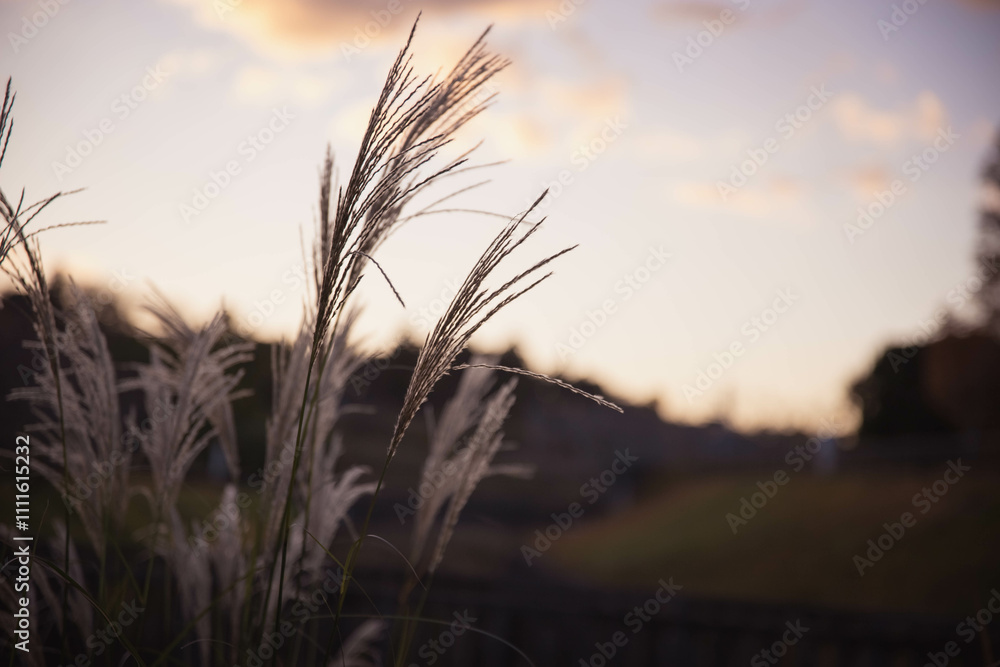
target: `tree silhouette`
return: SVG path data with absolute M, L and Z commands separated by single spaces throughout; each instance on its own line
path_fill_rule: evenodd
M 977 304 L 981 312 L 983 327 L 995 335 L 1000 335 L 1000 132 L 998 132 L 982 173 L 984 196 L 984 202 L 980 216 L 980 236 L 977 251 L 977 260 L 983 280 L 983 285 L 977 294 Z

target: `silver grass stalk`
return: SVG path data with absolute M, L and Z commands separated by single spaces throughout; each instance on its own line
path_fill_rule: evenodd
M 367 467 L 353 466 L 338 474 L 334 473 L 333 467 L 340 450 L 339 443 L 322 466 L 321 475 L 323 482 L 314 488 L 309 502 L 296 516 L 289 533 L 288 550 L 289 561 L 297 564 L 295 569 L 286 571 L 280 603 L 283 604 L 295 598 L 298 589 L 315 587 L 322 579 L 324 570 L 329 564 L 328 554 L 320 545 L 328 549 L 332 546 L 341 525 L 346 520 L 349 510 L 360 498 L 373 492 L 375 484 L 360 482 L 361 477 L 369 472 Z M 276 597 L 269 601 L 268 615 L 273 614 L 279 601 Z
M 60 316 L 65 326 L 51 336 L 60 354 L 59 380 L 49 365 L 35 375 L 36 385 L 16 389 L 11 392 L 11 398 L 29 401 L 38 422 L 30 427 L 41 435 L 33 442 L 34 468 L 51 483 L 79 516 L 93 548 L 102 557 L 105 549 L 105 520 L 110 530 L 118 529 L 126 507 L 131 451 L 122 435 L 119 396 L 123 388 L 116 375 L 106 340 L 91 306 L 75 285 L 70 284 L 71 304 Z M 27 342 L 27 347 L 41 351 L 45 348 L 41 342 Z M 65 468 L 62 439 L 65 428 Z
M 416 512 L 410 560 L 416 563 L 420 561 L 434 520 L 451 494 L 451 490 L 460 474 L 454 457 L 464 436 L 475 427 L 483 410 L 484 402 L 493 384 L 493 373 L 487 369 L 475 368 L 462 373 L 454 395 L 447 401 L 435 426 L 421 473 L 419 489 L 431 488 L 431 494 Z M 474 356 L 473 363 L 492 363 L 496 357 Z M 435 483 L 435 479 L 444 480 L 440 483 Z
M 541 201 L 540 196 L 528 210 L 511 220 L 491 243 L 472 269 L 432 331 L 428 334 L 421 349 L 388 447 L 387 462 L 394 456 L 412 420 L 438 381 L 451 370 L 455 360 L 478 329 L 504 307 L 548 278 L 552 273 L 545 274 L 524 287 L 526 279 L 532 278 L 549 263 L 572 249 L 567 248 L 545 258 L 509 279 L 498 288 L 491 289 L 484 286 L 501 263 L 540 228 L 542 221 L 529 224 L 527 231 L 519 235 L 518 230 Z
M 195 619 L 201 611 L 208 607 L 212 599 L 212 573 L 210 549 L 201 548 L 199 538 L 203 538 L 198 528 L 193 528 L 193 539 L 189 539 L 180 516 L 175 506 L 168 507 L 170 529 L 166 533 L 167 547 L 163 552 L 176 584 L 181 610 L 184 618 Z M 207 641 L 211 636 L 211 617 L 206 613 L 195 622 L 194 629 L 202 664 L 207 664 L 210 646 Z
M 331 338 L 329 361 L 315 375 L 308 372 L 310 353 L 311 332 L 309 319 L 304 322 L 292 345 L 277 345 L 272 348 L 272 366 L 273 406 L 267 422 L 265 468 L 270 479 L 266 487 L 268 497 L 277 502 L 276 494 L 293 484 L 295 506 L 302 507 L 309 501 L 314 490 L 333 479 L 334 463 L 340 453 L 333 440 L 333 432 L 338 423 L 343 393 L 350 378 L 366 360 L 347 343 L 357 312 L 347 312 L 338 330 Z M 300 458 L 305 470 L 292 481 L 292 454 L 297 435 L 299 403 L 305 392 L 317 397 L 302 438 Z M 282 517 L 280 512 L 272 512 L 268 518 L 265 543 L 269 548 L 273 547 Z M 305 387 L 308 376 L 310 387 Z
M 247 549 L 248 543 L 248 525 L 247 520 L 237 503 L 238 488 L 233 484 L 226 484 L 220 503 L 220 508 L 236 508 L 236 514 L 218 533 L 214 542 L 210 543 L 210 560 L 218 591 L 229 591 L 221 599 L 220 615 L 224 618 L 228 615 L 229 627 L 229 636 L 234 645 L 238 637 L 242 611 L 245 604 L 245 587 L 237 582 L 246 574 L 248 563 Z M 234 652 L 233 659 L 237 658 Z
M 514 391 L 517 384 L 516 379 L 511 379 L 497 390 L 490 398 L 486 405 L 481 419 L 474 433 L 457 458 L 456 464 L 460 467 L 455 476 L 457 483 L 450 493 L 449 504 L 427 569 L 428 573 L 434 573 L 443 558 L 444 553 L 453 533 L 461 511 L 467 503 L 474 490 L 481 480 L 491 474 L 491 464 L 502 443 L 503 434 L 501 429 L 515 400 Z
M 228 519 L 211 540 L 205 533 L 205 523 L 193 521 L 190 533 L 185 531 L 178 513 L 172 510 L 170 519 L 174 525 L 168 547 L 164 554 L 177 584 L 183 618 L 193 619 L 210 605 L 214 593 L 222 595 L 213 608 L 214 615 L 221 620 L 231 643 L 235 646 L 238 639 L 241 616 L 245 599 L 245 588 L 237 583 L 245 573 L 247 564 L 246 549 L 247 523 L 236 503 L 238 489 L 234 484 L 226 484 L 216 513 L 227 512 Z M 207 614 L 196 622 L 194 629 L 202 664 L 208 664 L 210 645 L 212 616 Z M 234 516 L 228 513 L 237 508 Z
M 165 338 L 150 349 L 150 363 L 137 366 L 138 377 L 125 383 L 127 388 L 142 390 L 147 412 L 151 415 L 163 406 L 169 406 L 169 413 L 161 418 L 151 418 L 151 428 L 134 433 L 148 462 L 153 481 L 155 506 L 165 511 L 173 508 L 188 470 L 199 454 L 216 438 L 235 455 L 235 442 L 227 439 L 226 425 L 231 422 L 231 402 L 236 396 L 234 391 L 242 376 L 242 371 L 234 371 L 234 367 L 252 358 L 247 344 L 218 345 L 225 331 L 225 314 L 219 313 L 199 331 L 191 330 L 167 303 L 149 304 L 148 309 L 160 322 L 165 331 Z

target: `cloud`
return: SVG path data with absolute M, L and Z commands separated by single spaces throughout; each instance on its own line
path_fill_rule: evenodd
M 925 141 L 931 140 L 939 130 L 947 124 L 947 114 L 944 105 L 932 91 L 922 91 L 913 102 L 900 110 L 880 110 L 872 107 L 860 94 L 851 92 L 840 94 L 834 102 L 832 110 L 834 121 L 844 138 L 856 142 L 868 142 L 885 146 L 895 144 L 903 140 L 915 138 Z
M 765 25 L 773 27 L 795 16 L 804 6 L 803 0 L 779 0 L 761 9 L 757 0 L 702 1 L 686 0 L 673 0 L 654 6 L 651 11 L 653 18 L 669 24 L 693 23 L 699 26 L 707 21 L 718 21 L 723 12 L 728 11 L 740 19 L 737 24 L 743 23 L 742 19 L 751 18 L 756 21 L 762 21 Z M 749 11 L 752 3 L 754 11 Z
M 479 17 L 495 23 L 520 20 L 527 16 L 541 15 L 546 7 L 530 0 L 434 0 L 418 3 L 413 0 L 215 0 L 208 2 L 201 0 L 168 0 L 189 9 L 201 25 L 235 33 L 256 46 L 286 55 L 319 54 L 341 51 L 351 47 L 363 49 L 371 42 L 396 41 L 411 26 L 419 11 L 435 16 L 464 14 Z
M 655 6 L 652 11 L 654 17 L 667 22 L 699 22 L 709 20 L 717 20 L 720 14 L 727 9 L 734 12 L 739 7 L 733 3 L 713 2 L 694 2 L 682 0 Z
M 568 81 L 519 68 L 511 68 L 504 72 L 499 83 L 500 103 L 486 114 L 490 121 L 511 125 L 517 135 L 508 137 L 517 141 L 519 154 L 527 154 L 555 146 L 564 146 L 573 151 L 579 145 L 591 142 L 609 122 L 619 119 L 628 126 L 627 132 L 631 132 L 629 81 L 617 75 L 590 76 L 584 80 Z M 492 126 L 487 133 L 492 136 Z
M 674 186 L 672 194 L 675 201 L 691 208 L 698 208 L 735 213 L 748 217 L 768 219 L 772 221 L 787 220 L 799 221 L 802 217 L 804 204 L 803 189 L 799 182 L 789 177 L 775 176 L 758 185 L 748 185 L 729 195 L 724 202 L 715 183 L 696 181 L 682 181 Z
M 743 151 L 755 137 L 740 127 L 721 128 L 706 136 L 695 132 L 678 130 L 672 127 L 654 126 L 647 122 L 638 127 L 634 135 L 629 136 L 629 148 L 635 158 L 653 166 L 671 164 L 681 164 L 690 165 L 698 161 L 714 169 L 732 158 L 733 154 Z

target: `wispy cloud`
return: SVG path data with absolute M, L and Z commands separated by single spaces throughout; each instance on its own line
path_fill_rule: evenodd
M 833 105 L 833 118 L 843 137 L 854 142 L 868 142 L 884 146 L 892 145 L 904 140 L 915 138 L 927 142 L 947 123 L 947 112 L 941 100 L 932 91 L 924 91 L 911 103 L 902 108 L 885 110 L 876 108 L 858 93 L 848 92 L 838 96 Z
M 396 43 L 400 34 L 410 27 L 419 10 L 438 18 L 452 14 L 476 15 L 494 23 L 519 20 L 528 15 L 542 15 L 547 7 L 531 0 L 431 0 L 418 3 L 414 0 L 219 0 L 208 2 L 199 0 L 166 0 L 188 7 L 201 25 L 235 33 L 257 46 L 290 54 L 307 54 L 333 52 L 360 35 L 374 42 Z

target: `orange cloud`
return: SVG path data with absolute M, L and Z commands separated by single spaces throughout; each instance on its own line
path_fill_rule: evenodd
M 482 19 L 485 23 L 508 22 L 530 16 L 542 16 L 546 7 L 530 0 L 433 0 L 419 3 L 410 0 L 169 0 L 174 3 L 189 7 L 198 22 L 208 27 L 236 33 L 256 46 L 290 55 L 327 53 L 337 51 L 362 50 L 372 42 L 396 41 L 411 26 L 419 11 L 435 16 L 465 14 Z
M 673 189 L 673 200 L 688 207 L 732 212 L 748 217 L 768 220 L 772 222 L 784 222 L 793 221 L 796 225 L 804 216 L 804 195 L 802 185 L 791 177 L 776 176 L 757 185 L 741 188 L 724 202 L 718 191 L 716 184 L 699 181 L 683 181 L 676 184 Z
M 882 191 L 888 189 L 891 177 L 887 169 L 881 165 L 866 165 L 848 172 L 845 176 L 854 190 L 856 196 L 861 200 L 868 201 L 874 192 Z
M 772 26 L 791 18 L 805 6 L 803 0 L 786 0 L 762 12 L 747 12 L 751 5 L 752 0 L 700 1 L 683 0 L 673 0 L 673 1 L 657 5 L 651 11 L 654 18 L 669 23 L 689 22 L 699 24 L 705 21 L 718 20 L 723 11 L 728 11 L 741 18 L 753 17 L 754 21 L 761 21 Z
M 943 104 L 935 94 L 928 90 L 920 93 L 912 104 L 901 110 L 882 110 L 874 108 L 861 95 L 851 92 L 842 94 L 833 102 L 833 118 L 842 135 L 850 141 L 865 141 L 877 144 L 888 145 L 913 137 L 926 141 L 932 139 L 939 130 L 947 124 L 947 114 Z

